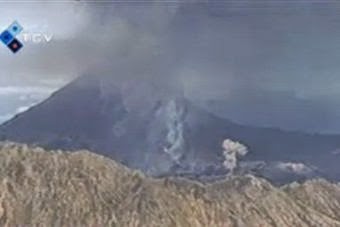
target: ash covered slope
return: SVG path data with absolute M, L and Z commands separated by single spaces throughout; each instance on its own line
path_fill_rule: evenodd
M 1 143 L 0 148 L 0 226 L 36 225 L 53 226 L 167 226 L 228 226 L 232 227 L 273 226 L 322 226 L 333 227 L 340 226 L 340 186 L 321 180 L 309 181 L 303 184 L 293 184 L 280 188 L 274 187 L 266 181 L 249 175 L 245 176 L 232 177 L 227 180 L 205 185 L 176 178 L 157 180 L 145 177 L 141 174 L 130 170 L 114 161 L 86 151 L 66 152 L 46 151 L 42 149 L 7 143 Z
M 223 140 L 227 138 L 239 141 L 249 147 L 251 151 L 247 157 L 249 160 L 274 161 L 295 161 L 314 165 L 332 179 L 340 175 L 338 165 L 340 157 L 331 153 L 340 147 L 340 136 L 332 136 L 310 135 L 298 133 L 284 132 L 279 130 L 242 126 L 221 118 L 201 109 L 187 99 L 178 91 L 164 85 L 154 84 L 149 80 L 140 80 L 135 82 L 127 81 L 116 83 L 112 77 L 97 77 L 85 76 L 79 78 L 54 94 L 44 102 L 17 116 L 0 127 L 0 133 L 3 139 L 39 145 L 49 148 L 71 149 L 71 150 L 84 148 L 109 157 L 130 167 L 140 169 L 152 175 L 157 175 L 185 173 L 204 174 L 212 175 L 223 172 L 221 145 Z
M 17 116 L 0 127 L 0 131 L 4 138 L 13 141 L 38 144 L 50 148 L 73 149 L 85 148 L 106 156 L 110 157 L 131 167 L 141 169 L 151 174 L 166 173 L 174 169 L 198 171 L 194 168 L 220 163 L 221 144 L 223 138 L 220 124 L 225 122 L 199 109 L 179 94 L 166 88 L 160 88 L 150 83 L 136 82 L 126 82 L 117 87 L 110 78 L 82 77 L 63 88 L 44 102 Z

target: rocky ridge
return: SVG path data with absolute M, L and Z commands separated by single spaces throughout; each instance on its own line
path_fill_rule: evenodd
M 299 226 L 331 227 L 340 226 L 340 185 L 320 179 L 310 180 L 300 184 L 294 183 L 280 187 L 275 187 L 266 180 L 249 175 L 241 176 L 233 176 L 217 182 L 205 184 L 174 177 L 158 179 L 149 178 L 114 161 L 84 150 L 73 152 L 47 151 L 41 148 L 5 142 L 0 144 L 0 226 L 137 226 L 184 226 L 208 226 L 235 227 Z

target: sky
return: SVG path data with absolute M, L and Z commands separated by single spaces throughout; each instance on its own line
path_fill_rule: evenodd
M 44 1 L 0 1 L 0 28 L 4 29 L 15 20 L 22 24 L 26 33 L 36 32 L 54 35 L 50 43 L 40 43 L 24 42 L 25 47 L 18 54 L 13 54 L 0 44 L 0 122 L 8 119 L 45 99 L 52 93 L 77 77 L 85 74 L 98 75 L 107 74 L 121 81 L 127 78 L 157 81 L 161 84 L 171 84 L 182 88 L 189 98 L 201 102 L 204 107 L 240 123 L 270 127 L 279 127 L 285 129 L 329 133 L 340 133 L 340 102 L 339 98 L 340 92 L 340 2 L 327 0 L 288 0 L 253 0 L 225 1 L 217 0 L 197 1 L 182 1 Z

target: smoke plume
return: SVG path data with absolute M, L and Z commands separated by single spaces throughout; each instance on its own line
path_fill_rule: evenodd
M 238 165 L 238 159 L 243 156 L 245 156 L 248 152 L 248 148 L 244 145 L 238 142 L 235 142 L 229 139 L 225 139 L 227 140 L 224 140 L 222 146 L 224 150 L 223 149 L 223 154 L 225 158 L 224 162 L 223 163 L 224 167 L 229 171 L 229 174 L 233 174 L 235 169 Z

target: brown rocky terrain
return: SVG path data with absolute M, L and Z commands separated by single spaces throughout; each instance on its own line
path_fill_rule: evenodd
M 85 151 L 70 152 L 46 151 L 41 148 L 3 142 L 0 146 L 0 226 L 123 226 L 132 227 L 136 226 L 157 227 L 161 226 L 198 227 L 202 226 L 223 227 L 265 227 L 269 226 L 286 227 L 302 227 L 306 226 L 325 227 L 340 226 L 340 186 L 321 179 L 312 180 L 301 184 L 295 183 L 279 188 L 272 186 L 268 181 L 248 175 L 231 177 L 222 181 L 204 185 L 199 183 L 177 178 L 155 179 L 149 178 L 140 173 L 129 169 L 107 158 Z

